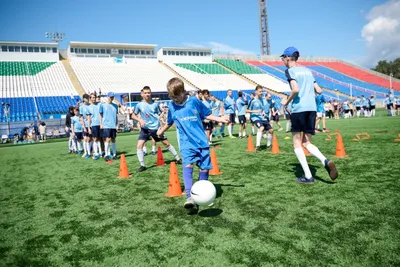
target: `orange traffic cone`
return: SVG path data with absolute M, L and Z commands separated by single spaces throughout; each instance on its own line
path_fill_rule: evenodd
M 338 132 L 337 137 L 336 153 L 335 156 L 338 157 L 345 157 L 348 155 L 346 155 L 344 146 L 342 137 L 340 133 L 339 134 Z
M 170 167 L 170 174 L 168 188 L 168 193 L 164 195 L 168 197 L 175 197 L 180 196 L 183 194 L 182 191 L 178 175 L 177 170 L 176 164 L 175 162 L 171 162 Z
M 398 138 L 395 138 L 394 141 L 395 142 L 397 143 L 400 142 L 400 134 L 398 134 Z
M 255 148 L 253 142 L 252 135 L 249 135 L 248 138 L 248 147 L 246 151 L 249 152 L 255 152 Z
M 211 149 L 211 160 L 212 168 L 209 172 L 209 175 L 218 175 L 222 174 L 222 173 L 219 168 L 217 159 L 215 150 L 213 149 Z
M 125 154 L 121 154 L 120 163 L 120 173 L 118 178 L 125 179 L 125 178 L 129 178 L 132 176 L 129 173 L 125 156 Z
M 311 155 L 309 151 L 302 145 L 303 151 L 306 156 L 307 156 Z
M 165 164 L 161 148 L 162 147 L 158 146 L 157 159 L 156 166 L 164 166 L 167 164 Z
M 275 135 L 273 135 L 272 146 L 272 154 L 280 154 L 280 152 L 277 136 Z

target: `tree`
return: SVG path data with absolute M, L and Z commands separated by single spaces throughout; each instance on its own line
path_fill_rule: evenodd
M 377 66 L 371 70 L 373 70 L 387 75 L 393 74 L 393 77 L 400 79 L 400 58 L 398 58 L 393 61 L 382 60 L 378 62 Z

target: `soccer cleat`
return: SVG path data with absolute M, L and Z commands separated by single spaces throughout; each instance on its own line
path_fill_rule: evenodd
M 268 148 L 266 149 L 271 149 L 272 147 L 272 145 L 270 145 L 266 147 Z
M 98 160 L 99 158 L 99 156 L 97 155 L 93 157 L 93 160 Z
M 305 176 L 301 176 L 303 177 L 296 178 L 296 182 L 298 183 L 305 184 L 313 184 L 314 182 L 314 177 L 312 177 L 309 179 L 308 180 Z
M 327 171 L 329 175 L 332 180 L 336 180 L 336 179 L 338 176 L 338 172 L 334 162 L 330 160 L 326 159 L 325 162 L 325 168 Z
M 230 136 L 229 137 L 229 138 L 234 139 L 236 139 L 236 137 L 232 135 Z
M 80 155 L 82 154 L 82 151 L 78 151 L 77 154 Z
M 179 159 L 175 161 L 177 162 L 175 163 L 179 164 L 183 164 L 183 163 L 182 159 Z
M 82 158 L 85 158 L 87 155 L 85 152 L 82 156 Z
M 156 155 L 156 151 L 152 151 L 151 153 L 152 155 Z
M 85 159 L 90 159 L 91 155 L 89 154 L 85 156 Z
M 146 156 L 147 156 L 147 152 L 143 152 L 143 155 Z
M 283 131 L 283 128 L 282 127 L 277 130 L 279 131 Z
M 139 170 L 138 168 L 136 172 L 142 172 L 146 170 L 147 168 L 144 166 L 140 166 Z
M 261 150 L 260 146 L 256 146 L 255 150 L 256 148 L 256 151 L 261 151 Z
M 71 151 L 70 149 L 68 153 L 70 154 L 73 153 L 72 149 Z
M 184 204 L 184 208 L 187 209 L 192 209 L 196 207 L 196 205 L 193 199 L 191 198 L 187 198 Z

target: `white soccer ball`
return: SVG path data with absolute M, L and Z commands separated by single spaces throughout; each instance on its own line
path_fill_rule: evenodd
M 191 191 L 191 196 L 193 200 L 197 205 L 202 206 L 206 206 L 212 204 L 216 197 L 216 189 L 215 187 L 210 181 L 206 180 L 201 180 L 199 181 L 198 181 L 192 186 Z

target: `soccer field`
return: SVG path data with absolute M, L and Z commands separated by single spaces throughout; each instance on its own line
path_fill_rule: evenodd
M 217 189 L 217 197 L 213 207 L 202 207 L 197 215 L 188 215 L 183 207 L 184 197 L 168 198 L 163 195 L 168 191 L 169 166 L 153 167 L 157 157 L 151 155 L 144 157 L 149 170 L 138 174 L 134 172 L 139 166 L 136 154 L 137 133 L 117 137 L 117 150 L 126 154 L 129 171 L 133 173 L 130 179 L 119 179 L 119 160 L 107 165 L 104 160 L 95 161 L 68 154 L 66 141 L 28 145 L 0 147 L 0 266 L 400 266 L 400 182 L 399 143 L 393 143 L 400 129 L 399 117 L 382 117 L 327 121 L 331 133 L 340 129 L 348 158 L 335 159 L 336 140 L 326 141 L 327 133 L 318 133 L 313 141 L 327 157 L 335 161 L 340 174 L 337 181 L 333 183 L 319 161 L 311 156 L 307 157 L 316 181 L 314 185 L 302 185 L 295 182 L 295 176 L 303 173 L 293 151 L 292 140 L 284 140 L 285 132 L 277 132 L 281 155 L 273 155 L 267 150 L 255 153 L 246 152 L 248 140 L 214 139 L 220 147 L 216 151 L 222 175 L 209 177 Z M 359 132 L 368 132 L 370 139 L 357 142 L 352 140 Z M 166 134 L 177 148 L 176 133 L 171 131 Z M 168 163 L 174 157 L 164 149 L 164 158 Z M 182 184 L 182 166 L 178 166 L 179 176 Z

